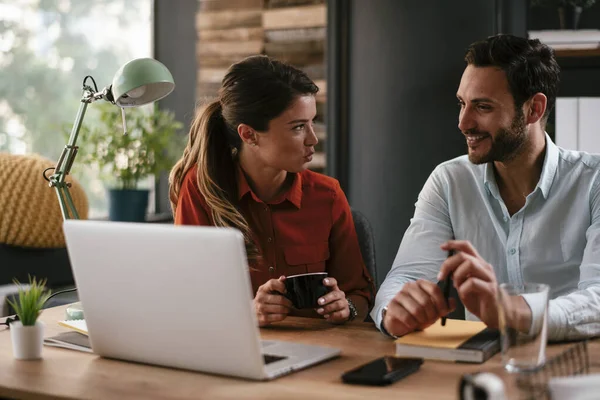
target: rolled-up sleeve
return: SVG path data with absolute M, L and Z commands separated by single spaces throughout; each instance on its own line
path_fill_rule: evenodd
M 585 233 L 587 241 L 579 271 L 580 275 L 577 290 L 567 295 L 561 296 L 549 301 L 548 310 L 548 339 L 553 341 L 581 339 L 600 335 L 600 174 L 598 174 L 590 193 L 591 224 Z M 540 315 L 543 311 L 543 307 L 535 307 L 534 303 L 528 302 L 531 307 L 534 321 L 540 319 Z

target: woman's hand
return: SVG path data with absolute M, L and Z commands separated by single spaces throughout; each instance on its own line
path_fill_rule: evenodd
M 293 307 L 289 299 L 281 295 L 287 291 L 284 284 L 285 276 L 279 278 L 270 280 L 258 288 L 256 295 L 253 302 L 260 328 L 271 323 L 281 321 L 285 319 Z
M 335 279 L 336 278 L 328 277 L 323 280 L 324 286 L 331 288 L 330 292 L 318 299 L 320 307 L 316 309 L 317 313 L 324 316 L 327 321 L 334 323 L 342 323 L 347 321 L 350 316 L 349 306 L 344 292 L 340 290 Z

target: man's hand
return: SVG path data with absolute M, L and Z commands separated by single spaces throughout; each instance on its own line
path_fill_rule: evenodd
M 442 292 L 435 283 L 424 280 L 418 280 L 415 282 L 407 282 L 390 302 L 387 307 L 387 311 L 382 324 L 387 332 L 395 336 L 401 336 L 416 330 L 421 330 L 431 325 L 439 318 L 446 315 L 454 309 L 456 305 L 454 299 L 450 299 L 450 305 L 447 304 Z
M 493 267 L 480 256 L 469 241 L 450 240 L 440 247 L 445 251 L 454 250 L 455 254 L 445 260 L 438 275 L 438 279 L 442 280 L 452 273 L 452 279 L 461 300 L 465 307 L 489 327 L 498 329 L 498 313 L 496 300 L 497 292 L 497 281 Z
M 286 290 L 284 282 L 285 277 L 283 276 L 278 279 L 271 279 L 258 288 L 256 295 L 253 302 L 258 321 L 260 326 L 266 326 L 273 322 L 281 321 L 285 319 L 293 307 L 291 301 L 282 295 Z

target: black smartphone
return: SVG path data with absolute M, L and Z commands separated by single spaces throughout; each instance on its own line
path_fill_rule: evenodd
M 346 372 L 342 376 L 343 382 L 367 385 L 377 385 L 379 386 L 388 385 L 405 377 L 417 371 L 423 362 L 423 358 L 402 358 L 391 356 L 385 356 Z

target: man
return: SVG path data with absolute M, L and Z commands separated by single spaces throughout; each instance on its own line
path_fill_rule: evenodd
M 448 305 L 435 281 L 444 279 L 450 274 L 469 319 L 479 319 L 491 327 L 498 327 L 496 296 L 498 283 L 522 284 L 529 282 L 550 284 L 548 335 L 549 340 L 575 339 L 600 334 L 600 156 L 562 149 L 555 145 L 544 131 L 548 116 L 554 106 L 559 83 L 559 69 L 551 49 L 537 41 L 506 35 L 497 35 L 471 45 L 465 57 L 467 63 L 457 94 L 460 109 L 458 126 L 466 140 L 469 154 L 441 164 L 433 172 L 419 195 L 414 216 L 404 236 L 392 268 L 379 290 L 371 316 L 382 332 L 397 336 L 427 327 L 455 307 L 454 301 Z M 544 310 L 533 298 L 526 295 L 515 298 L 519 313 L 512 325 L 522 331 L 528 331 Z M 450 250 L 455 254 L 445 258 Z

